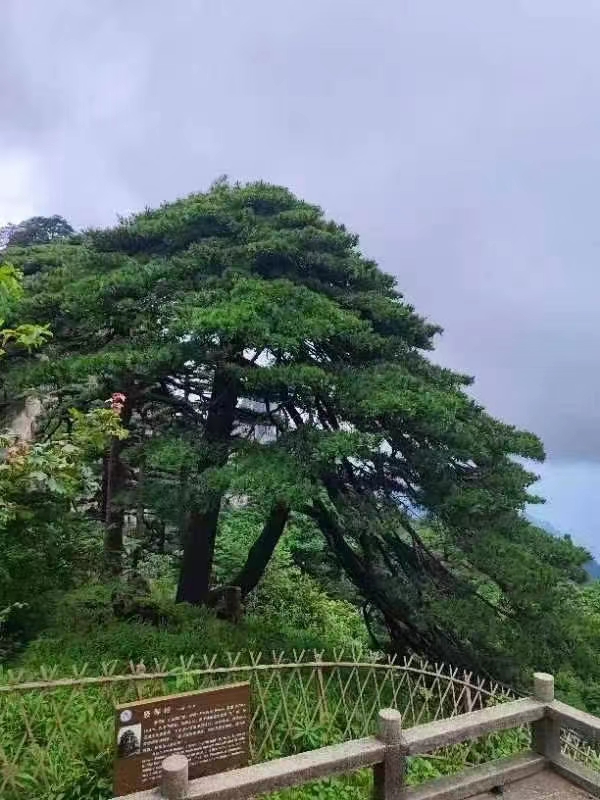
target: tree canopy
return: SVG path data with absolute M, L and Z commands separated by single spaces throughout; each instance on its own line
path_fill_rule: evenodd
M 5 256 L 29 273 L 18 317 L 49 326 L 54 336 L 34 363 L 17 353 L 10 360 L 7 385 L 14 393 L 35 385 L 47 398 L 44 432 L 63 431 L 71 408 L 83 409 L 116 393 L 127 438 L 114 437 L 104 454 L 98 512 L 104 525 L 106 570 L 117 575 L 123 565 L 123 533 L 127 512 L 140 507 L 175 529 L 181 554 L 177 599 L 194 604 L 214 604 L 221 588 L 214 578 L 214 556 L 223 508 L 235 498 L 263 515 L 264 528 L 248 552 L 242 571 L 227 578 L 248 594 L 255 589 L 292 514 L 322 536 L 325 558 L 337 564 L 352 582 L 374 636 L 400 652 L 412 650 L 505 677 L 515 677 L 515 663 L 555 662 L 575 646 L 569 626 L 569 587 L 583 580 L 584 551 L 533 528 L 523 516 L 535 476 L 522 465 L 522 459 L 542 460 L 543 448 L 537 437 L 491 417 L 469 394 L 470 378 L 435 364 L 430 356 L 439 328 L 419 315 L 400 293 L 395 280 L 360 252 L 357 236 L 284 188 L 262 183 L 235 186 L 220 180 L 208 190 L 122 220 L 115 227 L 88 231 L 80 237 L 17 248 L 13 238 Z M 564 614 L 553 614 L 542 634 L 539 619 L 560 603 Z
M 20 247 L 46 243 L 57 240 L 66 239 L 74 234 L 74 229 L 61 215 L 54 215 L 50 217 L 36 216 L 27 219 L 17 224 L 10 223 L 0 228 L 0 248 L 9 246 Z

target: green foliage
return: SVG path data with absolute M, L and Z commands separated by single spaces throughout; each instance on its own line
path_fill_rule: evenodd
M 600 581 L 595 581 L 580 587 L 574 587 L 562 606 L 572 622 L 577 644 L 569 653 L 564 655 L 561 666 L 556 675 L 557 692 L 563 701 L 587 711 L 600 716 L 600 676 L 597 663 L 598 643 L 600 639 Z M 587 649 L 582 647 L 581 642 L 587 642 Z
M 127 439 L 129 434 L 123 427 L 120 420 L 119 414 L 110 408 L 97 408 L 85 413 L 73 407 L 69 412 L 71 427 L 71 443 L 80 449 L 81 460 L 86 455 L 96 455 L 104 450 L 111 439 L 123 440 Z
M 79 576 L 87 574 L 93 561 L 94 537 L 93 523 L 78 512 L 77 505 L 91 496 L 95 488 L 85 456 L 92 446 L 105 446 L 108 436 L 120 433 L 119 419 L 113 411 L 100 410 L 85 415 L 75 411 L 71 417 L 72 431 L 70 436 L 37 443 L 17 438 L 13 435 L 0 435 L 0 441 L 3 457 L 0 463 L 0 549 L 3 555 L 0 570 L 0 632 L 4 634 L 30 627 L 35 616 L 41 617 L 47 594 L 54 589 L 73 585 Z M 4 348 L 9 342 L 31 351 L 52 336 L 46 327 L 28 323 L 0 330 L 2 345 L 0 356 L 5 354 Z M 0 302 L 3 313 L 11 314 L 22 294 L 20 273 L 8 263 L 0 267 Z
M 15 442 L 13 437 L 0 437 L 0 445 L 5 448 L 4 461 L 0 463 L 0 546 L 3 556 L 0 572 L 0 608 L 13 608 L 14 612 L 4 624 L 5 633 L 34 631 L 45 618 L 49 592 L 70 587 L 90 574 L 98 560 L 101 538 L 97 523 L 85 516 L 84 507 L 97 490 L 97 483 L 87 461 L 91 446 L 105 445 L 110 436 L 120 433 L 118 416 L 113 411 L 101 409 L 74 417 L 72 436 L 38 443 Z
M 274 793 L 270 795 L 278 800 L 361 800 L 372 797 L 373 778 L 371 770 L 362 770 L 351 775 L 338 778 L 332 778 L 314 782 L 292 789 Z
M 93 525 L 76 511 L 76 505 L 90 496 L 96 488 L 85 459 L 86 452 L 106 445 L 107 436 L 122 435 L 118 417 L 112 410 L 97 410 L 86 415 L 76 411 L 71 414 L 72 436 L 39 443 L 17 440 L 11 435 L 0 436 L 4 457 L 0 465 L 0 546 L 3 556 L 0 572 L 0 605 L 3 629 L 14 627 L 15 619 L 40 615 L 47 593 L 56 588 L 72 585 L 80 575 L 86 575 L 93 560 Z M 23 324 L 0 331 L 3 347 L 11 342 L 30 350 L 39 346 L 51 336 L 46 326 Z M 5 313 L 21 297 L 20 274 L 9 264 L 0 268 L 0 295 Z
M 331 598 L 321 587 L 315 579 L 301 570 L 294 561 L 294 543 L 305 530 L 303 519 L 291 520 L 258 588 L 249 598 L 247 610 L 248 619 L 259 618 L 274 629 L 303 631 L 305 635 L 311 637 L 316 647 L 325 649 L 344 648 L 365 649 L 368 643 L 363 621 L 356 607 L 344 600 Z M 227 584 L 243 565 L 247 553 L 260 531 L 263 516 L 256 510 L 248 509 L 229 510 L 222 518 L 215 559 L 216 576 L 219 583 Z
M 86 663 L 97 670 L 108 657 L 118 660 L 152 663 L 155 657 L 170 659 L 197 654 L 200 648 L 207 654 L 251 650 L 279 651 L 346 648 L 365 649 L 367 643 L 361 618 L 354 607 L 344 601 L 333 599 L 321 590 L 316 582 L 294 565 L 287 544 L 283 542 L 256 596 L 252 597 L 241 623 L 236 625 L 218 619 L 213 611 L 175 604 L 173 600 L 175 568 L 170 556 L 154 556 L 139 564 L 140 573 L 149 581 L 150 594 L 139 598 L 141 607 L 155 609 L 152 623 L 142 619 L 120 620 L 115 617 L 113 606 L 115 592 L 121 586 L 120 582 L 87 584 L 61 597 L 52 610 L 52 617 L 43 634 L 30 644 L 19 660 L 20 665 L 29 669 L 45 664 L 57 664 L 66 670 L 74 663 Z M 217 560 L 217 568 L 225 580 L 240 564 L 260 525 L 260 517 L 256 516 L 252 525 L 249 517 L 240 512 L 226 514 Z
M 274 651 L 297 649 L 331 649 L 343 647 L 366 647 L 366 640 L 361 618 L 353 606 L 346 602 L 333 600 L 319 588 L 318 584 L 295 565 L 288 544 L 283 541 L 256 595 L 251 597 L 242 622 L 237 627 L 218 619 L 213 612 L 174 604 L 175 563 L 172 556 L 148 555 L 138 565 L 139 572 L 151 583 L 150 595 L 140 598 L 141 607 L 155 609 L 152 624 L 141 619 L 121 620 L 116 618 L 113 609 L 114 595 L 121 583 L 91 583 L 58 598 L 45 631 L 36 641 L 30 644 L 20 660 L 21 666 L 55 663 L 65 666 L 84 662 L 99 668 L 108 655 L 115 659 L 151 662 L 159 654 L 162 659 L 196 654 L 200 646 L 208 653 L 247 649 Z M 232 510 L 223 517 L 216 563 L 219 578 L 225 582 L 240 566 L 260 527 L 260 515 Z M 296 524 L 292 524 L 286 539 L 292 541 L 299 533 Z
M 0 247 L 25 247 L 45 243 L 70 237 L 75 232 L 70 224 L 60 215 L 54 215 L 50 217 L 36 216 L 23 221 L 16 225 L 10 223 L 0 229 Z
M 23 293 L 21 281 L 21 274 L 13 265 L 8 262 L 4 262 L 0 267 L 0 319 L 2 320 L 11 309 L 17 301 L 21 298 Z
M 137 514 L 136 553 L 158 548 L 180 557 L 179 599 L 197 603 L 210 602 L 210 579 L 230 580 L 225 554 L 239 538 L 239 565 L 247 556 L 272 508 L 283 503 L 294 521 L 310 519 L 323 545 L 303 552 L 298 529 L 291 534 L 296 544 L 282 547 L 249 605 L 279 620 L 292 591 L 302 592 L 310 621 L 318 612 L 334 627 L 335 612 L 313 594 L 316 579 L 336 596 L 365 604 L 380 643 L 401 653 L 416 651 L 519 683 L 534 668 L 594 671 L 594 639 L 584 632 L 572 597 L 586 554 L 571 544 L 540 533 L 522 517 L 536 477 L 518 460 L 544 458 L 539 439 L 491 417 L 466 391 L 472 379 L 434 364 L 429 357 L 438 328 L 418 315 L 396 286 L 358 247 L 358 237 L 281 186 L 218 182 L 208 190 L 120 220 L 117 226 L 49 244 L 7 248 L 5 259 L 27 274 L 26 291 L 6 324 L 50 325 L 54 338 L 45 345 L 46 359 L 11 358 L 5 381 L 14 393 L 34 384 L 60 398 L 51 411 L 61 426 L 68 408 L 86 409 L 117 391 L 128 396 L 122 421 L 130 436 L 113 443 L 100 503 L 108 529 L 120 547 L 126 514 Z M 436 533 L 430 547 L 414 523 L 415 512 L 429 515 Z M 230 536 L 227 499 L 242 495 L 246 499 Z M 163 525 L 159 547 L 146 532 L 149 518 Z M 297 622 L 319 637 L 324 631 L 300 615 Z
M 40 346 L 52 336 L 47 325 L 42 326 L 34 324 L 20 324 L 13 328 L 2 328 L 5 315 L 9 314 L 22 296 L 21 273 L 9 263 L 0 264 L 0 357 L 5 355 L 7 346 L 11 343 L 24 347 L 29 351 Z

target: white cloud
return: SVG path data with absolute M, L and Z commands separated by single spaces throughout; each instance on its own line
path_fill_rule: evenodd
M 210 2 L 141 0 L 82 3 L 75 0 L 3 0 L 0 47 L 0 222 L 38 214 L 62 214 L 76 227 L 111 223 L 116 215 L 202 189 L 223 172 L 239 180 L 259 178 L 285 184 L 361 234 L 365 252 L 398 277 L 400 287 L 419 310 L 446 328 L 435 358 L 477 377 L 474 393 L 494 414 L 541 434 L 552 462 L 600 463 L 600 392 L 598 306 L 600 163 L 597 144 L 600 133 L 600 5 L 597 0 L 502 2 L 420 0 L 368 2 L 364 0 L 308 0 L 298 5 L 275 0 Z M 594 520 L 598 486 L 569 472 L 569 487 L 585 486 L 586 503 L 548 473 L 541 488 L 559 508 L 552 520 L 560 527 L 587 528 L 584 520 Z M 600 525 L 592 534 L 600 542 Z
M 35 180 L 36 168 L 36 160 L 31 155 L 18 152 L 0 155 L 0 225 L 4 225 L 9 222 L 16 222 L 33 215 L 38 211 L 43 200 L 41 195 L 39 182 Z

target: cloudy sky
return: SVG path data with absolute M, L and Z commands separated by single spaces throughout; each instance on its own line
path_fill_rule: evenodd
M 0 223 L 36 214 L 62 213 L 75 227 L 114 222 L 115 216 L 204 188 L 221 173 L 240 180 L 259 178 L 285 184 L 359 233 L 364 251 L 397 276 L 401 288 L 417 309 L 445 327 L 437 359 L 476 376 L 475 394 L 497 415 L 540 434 L 548 451 L 540 488 L 549 502 L 535 513 L 578 538 L 600 556 L 600 331 L 596 319 L 600 304 L 600 225 L 600 0 L 301 0 L 102 0 L 2 0 L 0 11 Z

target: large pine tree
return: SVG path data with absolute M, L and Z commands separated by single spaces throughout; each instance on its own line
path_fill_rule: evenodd
M 196 604 L 209 603 L 216 589 L 210 581 L 223 497 L 244 494 L 265 508 L 265 526 L 236 581 L 245 594 L 255 588 L 292 512 L 307 515 L 318 525 L 329 548 L 357 588 L 377 626 L 387 631 L 396 649 L 412 649 L 467 665 L 510 672 L 511 653 L 520 647 L 531 662 L 539 648 L 539 615 L 567 590 L 567 579 L 580 579 L 584 552 L 551 543 L 522 519 L 534 477 L 515 458 L 543 459 L 540 440 L 492 418 L 466 392 L 471 379 L 435 365 L 428 356 L 439 329 L 416 314 L 399 292 L 393 279 L 360 253 L 357 237 L 284 188 L 258 183 L 241 186 L 218 182 L 209 190 L 123 220 L 114 228 L 90 231 L 74 241 L 10 250 L 10 257 L 30 274 L 27 299 L 19 313 L 49 324 L 55 334 L 45 360 L 32 369 L 15 366 L 12 380 L 42 385 L 57 398 L 52 412 L 120 392 L 126 396 L 122 419 L 133 435 L 116 443 L 105 456 L 102 505 L 108 562 L 119 571 L 124 509 L 136 503 L 141 462 L 146 463 L 144 493 L 175 492 L 183 509 L 181 531 L 182 556 L 177 599 Z M 562 625 L 551 623 L 544 641 L 548 655 L 565 636 Z M 426 513 L 435 535 L 424 536 L 422 520 Z

